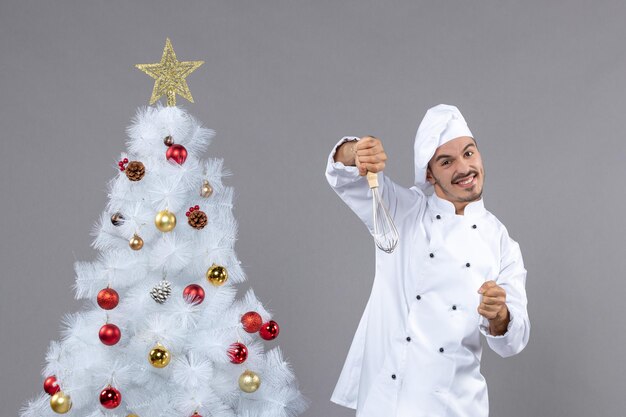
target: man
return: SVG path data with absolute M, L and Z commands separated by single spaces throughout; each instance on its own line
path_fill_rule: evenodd
M 415 141 L 415 185 L 408 190 L 396 184 L 382 173 L 387 158 L 380 140 L 374 137 L 344 137 L 330 153 L 326 173 L 330 186 L 373 232 L 371 193 L 364 177 L 368 171 L 379 173 L 379 191 L 399 231 L 400 241 L 392 254 L 376 249 L 376 272 L 371 294 L 359 324 L 331 401 L 356 410 L 357 417 L 488 417 L 488 396 L 486 382 L 479 369 L 482 349 L 480 334 L 484 335 L 490 348 L 503 357 L 517 354 L 527 345 L 530 329 L 525 288 L 526 272 L 519 247 L 496 217 L 484 208 L 482 197 L 484 170 L 477 144 L 462 115 L 455 106 L 439 105 L 428 110 L 418 129 Z

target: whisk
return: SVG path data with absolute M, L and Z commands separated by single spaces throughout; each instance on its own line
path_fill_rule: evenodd
M 378 173 L 368 172 L 367 177 L 368 184 L 372 192 L 373 212 L 373 220 L 374 230 L 372 235 L 378 248 L 387 253 L 392 253 L 399 241 L 399 234 L 387 208 L 381 198 L 378 188 Z

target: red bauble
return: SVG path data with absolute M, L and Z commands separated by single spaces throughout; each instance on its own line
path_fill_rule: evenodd
M 109 346 L 114 345 L 120 341 L 121 335 L 121 331 L 116 325 L 108 323 L 108 324 L 103 325 L 100 329 L 99 333 L 99 337 L 102 343 Z
M 228 355 L 230 359 L 231 363 L 237 364 L 241 364 L 247 359 L 248 353 L 248 348 L 243 344 L 238 342 L 230 345 L 228 351 Z
M 105 288 L 98 293 L 97 298 L 97 302 L 99 306 L 103 309 L 108 310 L 114 309 L 118 305 L 119 301 L 119 296 L 117 292 L 113 289 L 109 288 Z
M 173 160 L 180 165 L 184 163 L 187 157 L 187 151 L 184 146 L 178 144 L 174 144 L 167 148 L 166 155 L 167 160 Z
M 276 338 L 278 336 L 279 332 L 279 327 L 278 325 L 275 321 L 271 320 L 270 321 L 263 324 L 259 332 L 260 335 L 263 339 L 268 340 L 272 340 Z
M 250 311 L 246 313 L 241 317 L 241 322 L 245 331 L 249 333 L 254 333 L 258 332 L 261 328 L 262 324 L 262 318 L 258 312 Z
M 112 409 L 118 407 L 121 403 L 122 397 L 120 392 L 116 389 L 110 386 L 101 391 L 100 396 L 100 402 L 102 406 L 108 409 Z
M 205 292 L 203 288 L 199 285 L 195 284 L 191 284 L 184 288 L 183 295 L 184 299 L 189 303 L 194 304 L 199 304 L 203 302 L 205 296 Z
M 55 376 L 50 376 L 44 380 L 44 385 L 43 383 L 44 391 L 50 395 L 53 395 L 60 391 L 60 387 L 58 386 L 58 382 Z

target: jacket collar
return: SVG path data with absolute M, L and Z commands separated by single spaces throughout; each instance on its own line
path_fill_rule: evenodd
M 441 198 L 434 193 L 428 197 L 428 207 L 434 217 L 438 214 L 442 216 L 449 216 L 456 215 L 456 210 L 453 203 L 447 200 Z M 483 197 L 479 200 L 468 203 L 464 210 L 464 215 L 468 217 L 479 216 L 486 212 L 484 205 Z

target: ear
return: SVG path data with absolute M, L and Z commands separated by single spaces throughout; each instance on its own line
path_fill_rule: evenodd
M 427 181 L 432 185 L 434 185 L 436 181 L 432 174 L 432 172 L 429 164 L 427 168 L 426 177 Z

